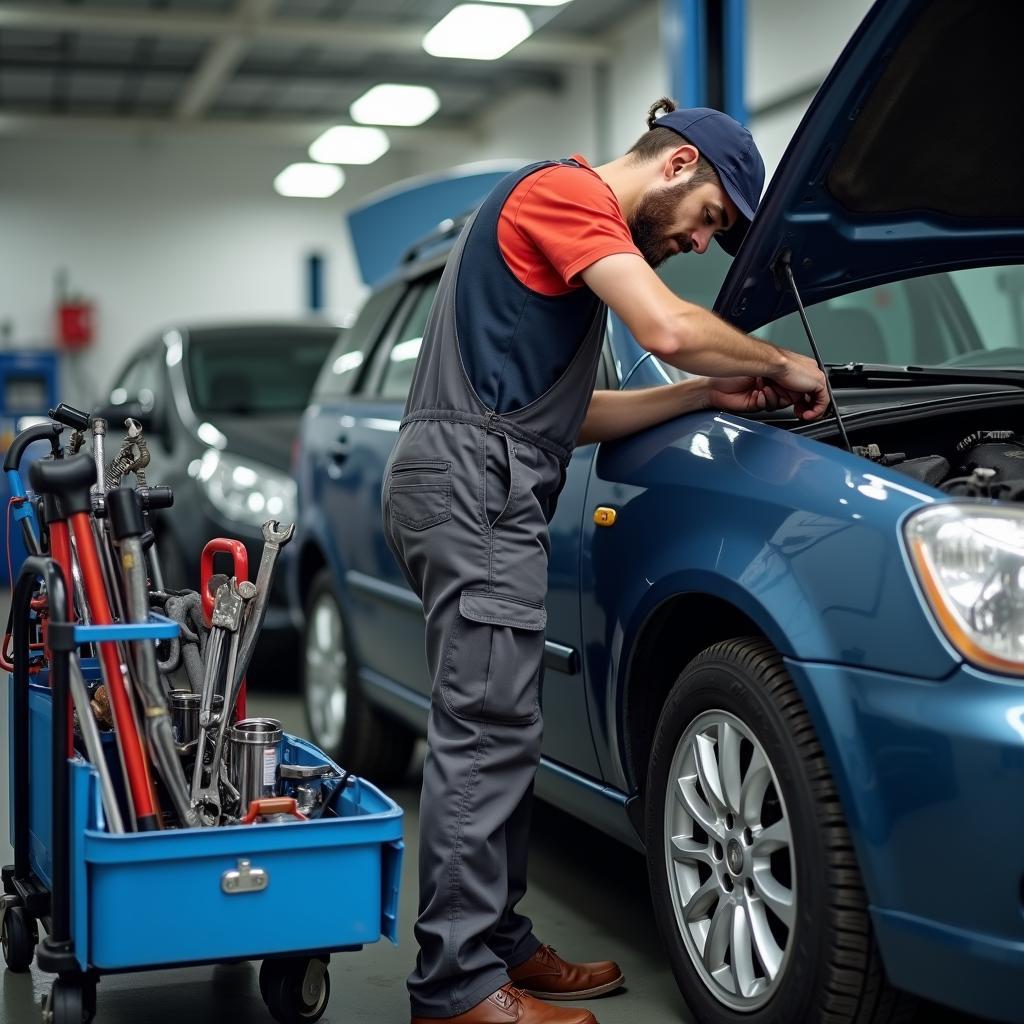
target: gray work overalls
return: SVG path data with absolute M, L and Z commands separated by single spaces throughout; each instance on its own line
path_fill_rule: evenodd
M 539 946 L 529 919 L 514 911 L 526 888 L 530 800 L 541 749 L 540 689 L 542 680 L 550 520 L 570 455 L 591 399 L 604 334 L 605 306 L 585 287 L 560 297 L 541 296 L 522 285 L 506 266 L 496 239 L 501 207 L 518 182 L 551 162 L 527 167 L 499 183 L 463 231 L 448 260 L 429 317 L 399 437 L 385 473 L 382 496 L 385 537 L 425 609 L 427 662 L 433 683 L 421 801 L 419 917 L 414 931 L 421 949 L 409 985 L 414 1015 L 443 1018 L 465 1012 L 508 981 L 507 969 L 527 960 Z

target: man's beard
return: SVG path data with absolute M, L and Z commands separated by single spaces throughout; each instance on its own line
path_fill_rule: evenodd
M 634 243 L 650 266 L 657 267 L 671 255 L 675 237 L 665 233 L 665 226 L 675 218 L 680 200 L 701 185 L 703 181 L 692 178 L 669 189 L 662 190 L 651 189 L 643 194 L 635 210 L 627 221 Z M 692 246 L 688 245 L 680 250 L 688 253 Z

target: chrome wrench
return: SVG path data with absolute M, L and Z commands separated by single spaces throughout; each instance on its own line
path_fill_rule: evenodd
M 240 675 L 235 683 L 236 671 L 240 634 L 236 629 L 232 634 L 229 649 L 226 673 L 227 689 L 218 727 L 214 749 L 210 764 L 208 785 L 200 790 L 197 809 L 204 824 L 215 825 L 219 822 L 221 807 L 219 787 L 226 732 L 234 711 L 240 689 Z M 244 581 L 236 587 L 243 606 L 256 597 L 256 587 L 252 582 Z
M 213 702 L 226 653 L 225 642 L 231 634 L 237 634 L 240 622 L 243 603 L 233 579 L 218 587 L 211 619 L 211 629 L 207 644 L 199 720 L 200 732 L 191 786 L 191 798 L 193 806 L 197 804 L 202 787 L 203 765 L 207 735 L 211 722 Z
M 262 526 L 264 545 L 255 583 L 256 595 L 246 620 L 240 643 L 240 650 L 235 680 L 229 680 L 229 689 L 244 677 L 252 657 L 267 610 L 276 562 L 281 549 L 292 539 L 295 529 L 294 523 L 282 529 L 280 523 L 271 519 Z
M 230 690 L 232 675 L 237 658 L 239 631 L 245 600 L 233 576 L 229 582 L 218 587 L 211 619 L 211 630 L 207 650 L 207 659 L 200 712 L 200 734 L 193 773 L 191 793 L 192 804 L 199 812 L 204 824 L 210 824 L 209 817 L 214 816 L 213 825 L 219 819 L 220 803 L 216 765 L 211 764 L 210 783 L 203 785 L 204 757 L 208 732 L 211 724 L 213 698 L 220 675 L 225 652 L 224 643 L 228 640 L 228 657 L 226 689 Z M 227 709 L 223 707 L 217 736 L 220 736 L 228 718 Z

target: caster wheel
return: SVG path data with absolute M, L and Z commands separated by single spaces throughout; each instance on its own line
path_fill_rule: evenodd
M 35 948 L 39 939 L 36 921 L 20 906 L 12 906 L 4 914 L 0 937 L 4 956 L 8 969 L 16 973 L 22 973 L 28 971 L 34 958 Z
M 330 997 L 330 984 L 327 959 L 316 957 L 311 959 L 268 960 L 263 962 L 260 972 L 260 989 L 270 1014 L 280 1024 L 311 1024 L 319 1019 L 325 1012 Z
M 77 980 L 72 981 L 59 978 L 52 985 L 49 996 L 44 996 L 43 1007 L 43 1024 L 84 1024 L 83 1004 L 83 990 L 81 981 Z

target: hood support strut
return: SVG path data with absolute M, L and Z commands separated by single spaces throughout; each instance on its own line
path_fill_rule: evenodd
M 795 281 L 791 265 L 791 251 L 787 249 L 779 254 L 773 268 L 777 282 L 788 287 L 794 297 L 805 332 L 818 365 L 824 376 L 831 407 L 843 444 L 848 451 L 853 452 L 829 379 L 829 372 L 822 359 L 811 329 L 800 294 Z

